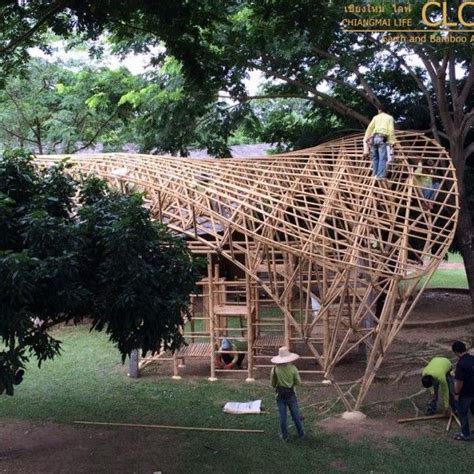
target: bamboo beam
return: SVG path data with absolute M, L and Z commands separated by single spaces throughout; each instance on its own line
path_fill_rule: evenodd
M 264 430 L 246 429 L 219 428 L 203 427 L 192 427 L 184 426 L 164 425 L 148 424 L 128 423 L 99 422 L 91 421 L 74 421 L 75 424 L 102 426 L 130 427 L 137 428 L 169 429 L 172 430 L 199 431 L 224 432 L 227 433 L 233 432 L 236 433 L 264 433 Z
M 404 423 L 411 422 L 426 421 L 436 419 L 440 419 L 449 418 L 444 414 L 434 414 L 436 415 L 424 416 L 408 418 L 398 419 L 397 422 L 401 424 Z

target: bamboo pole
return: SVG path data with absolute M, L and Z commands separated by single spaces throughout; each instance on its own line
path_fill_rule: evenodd
M 400 424 L 410 422 L 427 421 L 435 419 L 443 419 L 448 417 L 444 414 L 435 414 L 435 415 L 416 417 L 399 419 L 396 421 Z
M 247 342 L 248 346 L 247 357 L 247 382 L 254 382 L 253 367 L 253 326 L 255 309 L 252 296 L 253 296 L 252 286 L 250 276 L 246 273 L 245 278 L 246 299 L 247 315 Z M 249 265 L 248 256 L 246 263 L 248 267 Z
M 215 338 L 214 319 L 214 295 L 213 288 L 214 284 L 213 277 L 213 265 L 212 254 L 208 254 L 208 277 L 208 302 L 210 335 L 211 352 L 210 363 L 210 375 L 209 380 L 213 381 L 217 380 L 216 376 L 215 359 L 216 355 L 215 346 L 216 342 Z
M 228 433 L 232 432 L 237 433 L 264 433 L 264 430 L 246 429 L 219 428 L 201 427 L 176 426 L 170 425 L 141 424 L 135 423 L 121 423 L 105 422 L 83 421 L 74 421 L 75 424 L 102 426 L 130 427 L 139 428 L 167 429 L 174 430 L 197 431 L 223 432 Z

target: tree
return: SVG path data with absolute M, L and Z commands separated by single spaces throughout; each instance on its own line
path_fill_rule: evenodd
M 272 85 L 263 86 L 258 100 L 254 99 L 250 105 L 251 115 L 246 117 L 242 126 L 244 136 L 248 136 L 257 142 L 263 142 L 275 144 L 275 152 L 284 152 L 312 147 L 346 133 L 349 133 L 360 130 L 352 128 L 353 124 L 342 117 L 336 115 L 329 110 L 315 107 L 312 101 L 305 98 L 284 98 L 276 96 L 271 91 Z
M 187 72 L 193 74 L 194 80 L 208 87 L 217 87 L 217 83 L 211 84 L 205 73 L 208 67 L 214 67 L 215 52 L 210 53 L 206 45 L 202 44 L 203 28 L 211 28 L 219 21 L 225 19 L 226 14 L 235 7 L 233 0 L 163 0 L 159 1 L 141 0 L 97 0 L 85 2 L 74 0 L 31 0 L 27 2 L 18 2 L 14 0 L 2 2 L 0 22 L 0 64 L 3 69 L 4 74 L 22 69 L 32 47 L 37 47 L 47 52 L 50 48 L 48 42 L 51 31 L 59 37 L 88 40 L 98 40 L 104 32 L 109 33 L 118 53 L 125 51 L 143 52 L 158 51 L 155 63 L 170 55 L 182 62 Z M 101 46 L 93 45 L 91 54 L 100 54 L 102 50 Z
M 133 89 L 143 86 L 143 80 L 131 74 L 124 68 L 115 71 L 104 68 L 94 68 L 82 63 L 77 62 L 64 65 L 60 63 L 50 63 L 39 60 L 31 60 L 21 74 L 10 77 L 0 94 L 0 138 L 3 148 L 22 147 L 36 153 L 72 153 L 100 142 L 105 147 L 117 148 L 125 143 L 132 137 L 127 131 L 127 126 L 133 115 L 132 107 L 120 102 L 121 97 Z
M 223 99 L 219 99 L 218 94 L 205 89 L 201 90 L 189 86 L 180 63 L 174 58 L 170 57 L 163 61 L 158 71 L 146 75 L 146 83 L 144 87 L 132 90 L 121 98 L 119 105 L 130 104 L 136 113 L 130 124 L 133 131 L 133 140 L 139 147 L 142 152 L 167 153 L 183 156 L 187 156 L 190 148 L 207 148 L 210 154 L 218 157 L 231 156 L 228 143 L 232 134 L 245 120 L 249 112 L 248 104 L 230 104 Z
M 0 389 L 12 395 L 15 378 L 31 356 L 40 363 L 59 354 L 61 345 L 49 332 L 55 325 L 71 321 L 76 323 L 88 317 L 94 330 L 106 332 L 124 358 L 136 349 L 152 353 L 167 349 L 176 350 L 183 342 L 181 330 L 191 294 L 199 277 L 198 261 L 191 257 L 182 238 L 172 235 L 160 224 L 151 221 L 140 194 L 124 195 L 110 189 L 98 178 L 90 177 L 78 182 L 67 173 L 67 162 L 39 172 L 34 168 L 31 157 L 23 152 L 6 152 L 0 162 L 0 320 L 0 335 L 3 345 L 0 355 Z

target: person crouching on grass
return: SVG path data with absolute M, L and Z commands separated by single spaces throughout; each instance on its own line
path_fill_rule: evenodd
M 272 357 L 271 362 L 276 366 L 272 368 L 271 375 L 271 384 L 276 390 L 276 400 L 279 412 L 280 430 L 280 439 L 285 442 L 288 440 L 287 409 L 288 408 L 298 433 L 299 438 L 303 439 L 305 434 L 300 417 L 298 403 L 294 387 L 301 384 L 300 376 L 296 367 L 291 363 L 298 359 L 299 355 L 290 352 L 287 347 L 280 347 L 278 356 Z
M 454 388 L 454 381 L 451 375 L 452 364 L 450 360 L 444 357 L 434 357 L 423 370 L 422 375 L 421 382 L 424 387 L 430 389 L 431 396 L 427 404 L 426 415 L 434 415 L 438 408 L 438 401 L 441 398 L 445 414 L 449 416 L 451 411 L 450 407 L 454 405 L 454 401 L 452 395 Z

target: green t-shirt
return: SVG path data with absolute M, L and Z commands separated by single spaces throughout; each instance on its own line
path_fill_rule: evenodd
M 299 373 L 296 367 L 293 364 L 290 363 L 286 364 L 279 364 L 272 368 L 271 375 L 271 384 L 273 388 L 278 386 L 282 387 L 291 388 L 296 385 L 300 385 L 301 381 Z
M 234 364 L 238 362 L 239 355 L 248 351 L 248 344 L 246 341 L 234 340 L 230 340 L 232 348 L 231 349 L 233 356 L 232 364 L 233 363 Z
M 423 174 L 426 173 L 421 166 L 417 166 L 419 167 L 415 170 L 415 177 L 414 175 L 415 183 L 416 185 L 425 188 L 432 188 L 433 184 L 433 182 L 432 177 L 428 174 Z
M 439 384 L 439 388 L 444 405 L 445 408 L 449 408 L 449 389 L 448 384 L 446 378 L 446 374 L 451 371 L 452 367 L 451 361 L 449 359 L 442 357 L 434 357 L 424 369 L 422 373 L 423 376 L 427 375 L 431 375 Z M 434 394 L 434 390 L 432 386 L 431 391 Z

